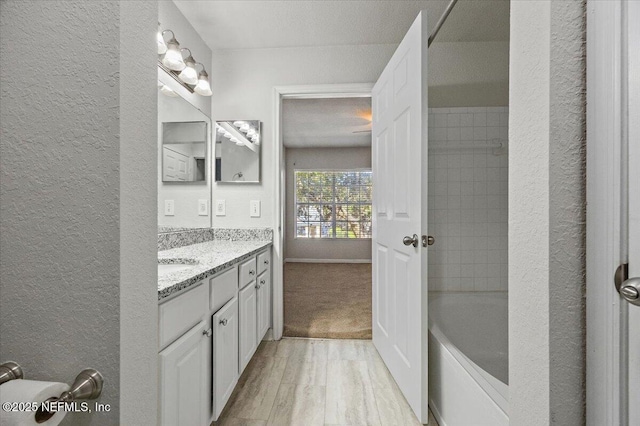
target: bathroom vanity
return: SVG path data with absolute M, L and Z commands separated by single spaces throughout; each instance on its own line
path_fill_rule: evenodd
M 207 425 L 217 419 L 231 395 L 239 378 L 271 325 L 271 239 L 258 239 L 235 241 L 227 239 L 217 239 L 165 250 L 159 252 L 158 300 L 159 304 L 159 395 L 160 421 L 162 425 Z

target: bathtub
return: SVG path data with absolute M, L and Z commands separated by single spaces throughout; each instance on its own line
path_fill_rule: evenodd
M 429 405 L 440 426 L 453 426 L 508 425 L 508 317 L 506 292 L 430 292 L 428 308 L 429 322 Z

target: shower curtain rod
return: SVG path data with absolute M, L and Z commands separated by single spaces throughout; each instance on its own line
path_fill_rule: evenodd
M 458 0 L 452 0 L 447 6 L 445 10 L 433 30 L 428 39 L 428 47 L 431 45 L 437 34 L 449 15 L 454 7 Z

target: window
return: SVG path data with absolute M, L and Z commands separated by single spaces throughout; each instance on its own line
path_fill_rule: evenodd
M 296 218 L 296 238 L 333 238 L 348 239 L 371 238 L 372 224 L 372 172 L 368 170 L 352 170 L 348 171 L 295 171 L 296 192 L 295 196 Z

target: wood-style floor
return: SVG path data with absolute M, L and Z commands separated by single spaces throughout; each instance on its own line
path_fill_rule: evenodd
M 420 425 L 371 342 L 366 340 L 332 340 L 284 338 L 280 341 L 263 341 L 242 376 L 216 426 L 252 426 L 275 425 L 281 426 L 344 425 L 394 425 L 403 426 Z M 437 425 L 430 412 L 429 425 Z

